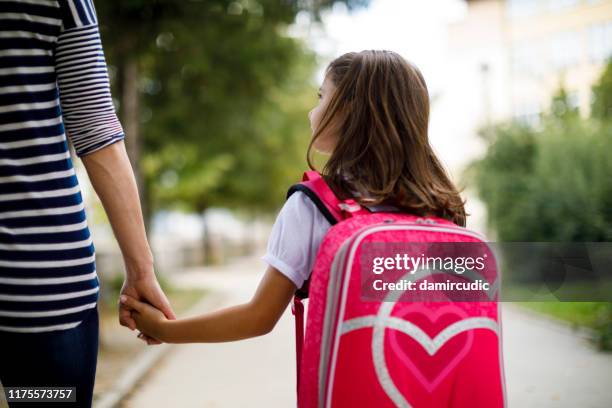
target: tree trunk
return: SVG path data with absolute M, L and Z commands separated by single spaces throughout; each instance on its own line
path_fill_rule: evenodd
M 127 58 L 120 67 L 121 72 L 122 94 L 121 113 L 122 123 L 126 136 L 126 148 L 136 178 L 145 225 L 149 227 L 150 215 L 148 208 L 148 201 L 140 165 L 141 146 L 142 146 L 140 131 L 140 96 L 138 87 L 140 75 L 137 58 Z
M 199 212 L 202 217 L 202 238 L 203 260 L 205 265 L 217 265 L 223 263 L 223 249 L 217 237 L 212 234 L 207 215 L 206 210 L 203 210 Z

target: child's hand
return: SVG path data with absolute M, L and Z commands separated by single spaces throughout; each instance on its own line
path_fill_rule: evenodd
M 131 317 L 135 320 L 137 329 L 144 334 L 155 339 L 163 341 L 162 328 L 165 322 L 168 321 L 163 312 L 148 304 L 137 300 L 131 296 L 121 295 L 120 298 L 120 302 L 131 310 Z

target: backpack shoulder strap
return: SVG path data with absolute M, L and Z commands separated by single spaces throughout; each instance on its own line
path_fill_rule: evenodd
M 315 205 L 332 226 L 345 219 L 355 214 L 369 213 L 368 211 L 360 206 L 352 200 L 340 201 L 319 173 L 315 171 L 305 171 L 301 182 L 290 187 L 287 193 L 287 199 L 297 191 L 302 191 Z M 310 282 L 310 276 L 304 283 L 302 287 L 296 290 L 293 299 L 292 308 L 292 312 L 295 316 L 296 352 L 297 380 L 297 390 L 299 395 L 299 390 L 301 367 L 301 359 L 304 331 L 304 308 L 301 300 L 309 297 L 308 293 Z
M 306 171 L 301 182 L 290 187 L 287 193 L 287 198 L 297 191 L 303 192 L 317 207 L 330 224 L 334 225 L 344 218 L 341 210 L 339 206 L 341 203 L 328 185 L 318 172 L 314 171 Z
M 370 214 L 370 211 L 360 205 L 354 199 L 349 199 L 342 201 L 338 198 L 320 174 L 316 171 L 305 171 L 301 182 L 290 187 L 287 194 L 287 198 L 297 191 L 302 191 L 310 198 L 332 226 L 341 221 L 354 215 Z
M 369 214 L 370 211 L 362 207 L 352 199 L 341 201 L 335 194 L 320 174 L 316 171 L 306 171 L 303 176 L 302 181 L 290 187 L 287 193 L 287 199 L 297 191 L 303 192 L 316 206 L 321 213 L 327 220 L 332 227 L 341 221 L 354 215 Z M 303 286 L 296 291 L 296 296 L 303 299 L 308 297 L 310 278 L 304 282 Z
M 305 171 L 301 182 L 293 185 L 289 189 L 287 193 L 287 199 L 293 194 L 298 191 L 302 192 L 315 204 L 317 208 L 332 226 L 342 220 L 342 212 L 339 207 L 340 202 L 319 173 L 315 171 Z M 295 294 L 296 298 L 304 299 L 308 297 L 310 278 L 308 278 L 301 287 L 297 289 Z

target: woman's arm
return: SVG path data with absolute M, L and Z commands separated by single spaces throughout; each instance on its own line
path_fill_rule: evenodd
M 169 318 L 176 318 L 172 309 L 155 276 L 153 256 L 147 240 L 136 182 L 125 148 L 123 141 L 119 141 L 82 157 L 82 161 L 87 171 L 90 181 L 101 201 L 109 220 L 123 256 L 126 269 L 126 278 L 120 293 L 146 301 L 162 311 Z M 136 326 L 128 311 L 123 305 L 119 305 L 119 318 L 121 324 L 133 330 Z
M 128 277 L 139 278 L 153 273 L 153 256 L 146 235 L 141 206 L 134 174 L 123 141 L 120 141 L 81 158 L 91 183 L 102 203 L 116 237 L 128 270 Z
M 174 320 L 169 320 L 158 310 L 145 303 L 140 302 L 128 296 L 121 296 L 122 303 L 133 310 L 132 315 L 139 330 L 147 335 L 167 343 L 202 343 L 234 341 L 259 336 L 270 332 L 282 315 L 290 301 L 296 289 L 295 284 L 275 268 L 270 266 L 267 270 L 251 300 L 246 303 L 221 309 L 213 312 L 189 318 Z
M 104 207 L 122 252 L 127 271 L 122 293 L 145 300 L 159 308 L 171 319 L 175 316 L 155 277 L 153 266 L 153 258 L 146 237 L 137 189 L 132 169 L 125 151 L 123 140 L 125 136 L 121 125 L 116 115 L 111 96 L 107 70 L 97 19 L 92 0 L 69 0 L 60 2 L 61 28 L 54 50 L 55 67 L 63 120 L 67 136 L 70 140 L 78 157 L 82 159 L 92 184 Z M 119 318 L 121 324 L 133 329 L 135 325 L 128 311 L 120 307 Z

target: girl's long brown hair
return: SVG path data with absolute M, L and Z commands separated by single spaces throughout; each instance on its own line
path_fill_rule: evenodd
M 310 169 L 315 168 L 312 162 L 312 149 L 314 141 L 334 122 L 334 128 L 340 130 L 334 150 L 321 172 L 334 191 L 342 198 L 354 198 L 363 205 L 391 204 L 411 213 L 423 215 L 436 215 L 450 220 L 465 227 L 466 217 L 464 202 L 431 147 L 428 140 L 429 98 L 425 81 L 418 68 L 394 52 L 386 51 L 364 51 L 344 54 L 330 63 L 325 75 L 335 85 L 335 90 L 324 112 L 308 149 L 307 158 Z M 350 192 L 359 192 L 355 198 Z

